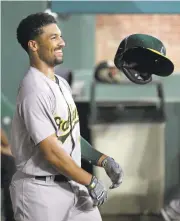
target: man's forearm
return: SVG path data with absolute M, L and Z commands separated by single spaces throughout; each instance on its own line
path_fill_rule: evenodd
M 61 173 L 75 181 L 83 185 L 89 185 L 91 181 L 92 177 L 92 175 L 87 172 L 77 165 L 73 159 L 67 154 L 63 148 L 61 148 L 60 144 L 56 137 L 54 136 L 50 136 L 50 137 L 40 143 L 40 148 L 44 154 L 45 157 L 47 161 Z
M 93 165 L 97 166 L 101 166 L 102 161 L 107 157 L 106 155 L 98 151 L 91 146 L 91 144 L 89 144 L 81 135 L 81 149 L 82 159 L 83 159 L 87 161 Z
M 64 155 L 62 159 L 62 157 L 54 157 L 51 161 L 51 162 L 56 168 L 57 169 L 66 176 L 71 178 L 73 180 L 83 185 L 89 185 L 91 181 L 92 175 L 87 172 L 80 167 L 75 163 L 71 157 L 67 156 Z

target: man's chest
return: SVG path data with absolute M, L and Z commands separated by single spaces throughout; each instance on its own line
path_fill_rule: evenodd
M 58 128 L 61 133 L 65 134 L 69 132 L 72 127 L 72 131 L 79 122 L 79 118 L 77 109 L 75 103 L 69 90 L 63 87 L 60 87 L 58 91 L 57 89 L 55 92 L 55 108 L 53 116 L 56 124 Z

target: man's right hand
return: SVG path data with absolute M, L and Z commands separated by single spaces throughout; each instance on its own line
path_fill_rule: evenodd
M 107 196 L 107 191 L 103 185 L 101 181 L 100 181 L 94 176 L 93 175 L 90 183 L 88 186 L 86 186 L 92 199 L 93 199 L 94 205 L 95 206 L 99 206 L 105 203 L 106 202 L 108 197 Z

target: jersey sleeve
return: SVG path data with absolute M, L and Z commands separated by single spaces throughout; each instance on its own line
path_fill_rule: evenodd
M 53 117 L 52 104 L 51 106 L 52 101 L 50 100 L 46 94 L 42 93 L 37 94 L 33 93 L 34 94 L 29 95 L 20 103 L 19 108 L 19 113 L 25 125 L 25 127 L 35 144 L 36 145 L 49 136 L 55 133 L 57 131 L 56 130 L 53 124 Z

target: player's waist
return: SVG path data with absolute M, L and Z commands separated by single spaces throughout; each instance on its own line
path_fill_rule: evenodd
M 36 175 L 25 173 L 21 171 L 17 170 L 15 174 L 14 173 L 14 178 L 17 179 L 24 179 L 22 178 L 27 179 L 25 178 L 29 179 L 38 180 L 48 182 L 54 181 L 55 182 L 69 182 L 67 181 L 71 180 L 62 174 L 56 174 L 52 175 L 54 174 L 42 175 Z
M 33 177 L 37 180 L 41 180 L 44 181 L 51 180 L 55 182 L 67 182 L 70 180 L 68 178 L 63 175 L 59 174 L 61 175 L 57 175 L 43 176 L 37 176 Z

